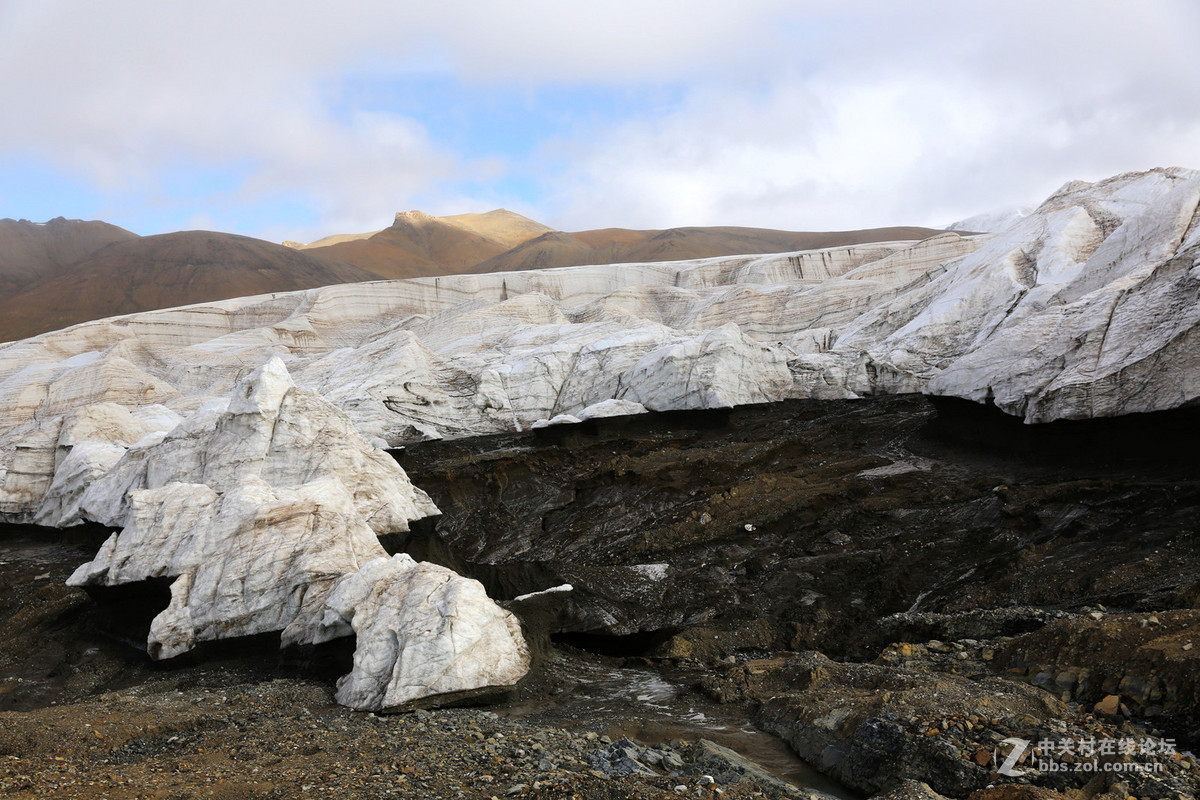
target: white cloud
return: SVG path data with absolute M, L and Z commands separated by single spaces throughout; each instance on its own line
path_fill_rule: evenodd
M 173 166 L 246 172 L 246 181 L 201 199 L 230 209 L 286 203 L 309 206 L 319 223 L 292 238 L 378 227 L 417 201 L 446 214 L 453 203 L 502 199 L 488 184 L 516 168 L 544 177 L 552 193 L 532 213 L 563 227 L 737 224 L 807 228 L 850 227 L 898 222 L 935 223 L 995 206 L 1032 201 L 1066 180 L 1167 163 L 1195 164 L 1200 143 L 1200 83 L 1190 54 L 1200 31 L 1200 9 L 1188 2 L 856 3 L 755 0 L 699 7 L 685 0 L 604 3 L 357 2 L 336 7 L 308 0 L 174 4 L 145 2 L 71 3 L 64 0 L 9 0 L 0 7 L 0 151 L 29 153 L 82 175 L 113 196 L 153 196 Z M 395 109 L 340 110 L 335 89 L 347 73 L 396 77 L 431 72 L 478 85 L 686 86 L 682 104 L 546 143 L 531 164 L 465 157 L 432 138 L 422 121 Z M 477 196 L 462 195 L 471 182 L 482 186 Z
M 905 223 L 937 225 L 993 207 L 1038 200 L 1070 178 L 1096 179 L 1120 171 L 1166 165 L 1200 166 L 1200 73 L 1183 56 L 1200 31 L 1194 6 L 1160 3 L 1147 8 L 1113 4 L 1003 4 L 987 12 L 974 5 L 926 4 L 879 4 L 872 14 L 821 18 L 827 37 L 812 42 L 806 60 L 820 67 L 794 70 L 786 57 L 765 80 L 770 90 L 749 94 L 736 82 L 694 87 L 683 107 L 656 119 L 642 119 L 598 132 L 587 142 L 555 143 L 555 154 L 564 161 L 551 220 L 563 226 L 726 224 L 822 229 Z
M 38 2 L 9 4 L 0 20 L 0 70 L 10 77 L 0 89 L 0 146 L 30 153 L 85 175 L 103 190 L 115 194 L 152 194 L 164 171 L 182 164 L 196 170 L 236 167 L 250 172 L 246 183 L 225 197 L 205 198 L 210 202 L 250 204 L 273 196 L 311 205 L 324 220 L 337 223 L 389 217 L 393 204 L 442 180 L 472 173 L 476 168 L 430 140 L 419 121 L 392 114 L 356 112 L 339 118 L 320 93 L 323 83 L 380 33 L 360 19 L 358 28 L 340 29 L 346 18 L 312 13 L 313 5 L 207 3 L 184 6 L 142 3 L 81 4 Z

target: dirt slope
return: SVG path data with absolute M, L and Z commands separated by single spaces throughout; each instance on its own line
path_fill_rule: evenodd
M 510 249 L 554 229 L 505 209 L 497 209 L 486 213 L 453 215 L 440 218 L 444 222 L 492 240 Z
M 307 249 L 306 253 L 353 264 L 388 280 L 435 274 L 450 274 L 470 271 L 474 265 L 507 251 L 509 246 L 465 227 L 416 211 L 397 214 L 393 225 L 368 238 L 341 242 L 323 247 Z
M 376 279 L 375 275 L 359 268 L 264 241 L 237 235 L 193 230 L 116 242 L 0 300 L 0 341 L 11 341 L 93 319 L 140 311 L 277 291 L 290 291 L 326 285 Z
M 137 235 L 114 225 L 97 221 L 68 220 L 59 217 L 44 223 L 36 223 L 25 220 L 0 219 L 0 294 L 9 295 L 82 259 L 109 244 L 138 239 Z

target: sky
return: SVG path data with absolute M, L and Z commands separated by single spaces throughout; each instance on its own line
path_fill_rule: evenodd
M 940 226 L 973 214 L 1038 202 L 1065 182 L 1163 166 L 1200 167 L 1200 3 L 1161 1 L 840 2 L 755 0 L 721 3 L 646 0 L 465 2 L 249 0 L 174 3 L 133 1 L 0 0 L 0 217 L 102 219 L 143 235 L 198 228 L 301 241 L 387 227 L 396 212 L 417 209 L 440 216 L 506 207 L 559 229 L 736 225 L 802 230 L 836 230 L 899 224 Z

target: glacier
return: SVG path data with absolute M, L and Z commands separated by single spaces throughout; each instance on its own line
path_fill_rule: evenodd
M 1158 411 L 1195 404 L 1200 396 L 1200 172 L 1170 167 L 1066 186 L 999 233 L 868 244 L 792 253 L 381 281 L 235 299 L 89 322 L 0 347 L 0 519 L 63 527 L 93 520 L 120 529 L 71 580 L 78 585 L 113 585 L 155 577 L 171 579 L 171 601 L 152 626 L 147 650 L 165 659 L 212 638 L 278 630 L 285 645 L 358 632 L 361 657 L 343 683 L 346 703 L 363 709 L 517 681 L 529 665 L 519 626 L 477 589 L 454 584 L 439 620 L 475 620 L 462 628 L 496 654 L 496 663 L 467 663 L 448 684 L 429 680 L 406 654 L 378 646 L 409 627 L 388 610 L 411 606 L 409 587 L 467 580 L 387 557 L 377 539 L 438 511 L 382 449 L 426 439 L 524 430 L 603 416 L 763 403 L 795 398 L 841 399 L 914 391 L 990 404 L 1030 424 Z M 414 641 L 412 653 L 441 653 L 440 644 Z

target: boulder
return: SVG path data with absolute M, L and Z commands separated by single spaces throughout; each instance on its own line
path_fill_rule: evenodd
M 758 703 L 756 722 L 760 727 L 783 738 L 805 761 L 849 787 L 867 793 L 886 791 L 906 781 L 922 781 L 941 794 L 958 798 L 986 784 L 990 771 L 972 758 L 982 747 L 991 750 L 991 741 L 1007 737 L 1015 724 L 1026 738 L 1033 738 L 1040 722 L 1068 714 L 1064 705 L 1037 689 L 997 677 L 974 680 L 964 676 L 902 669 L 878 665 L 833 662 L 817 652 L 802 652 L 768 660 L 752 661 L 727 669 L 717 678 L 705 678 L 708 691 L 726 700 L 753 699 Z M 964 723 L 973 718 L 972 729 Z
M 341 579 L 326 600 L 326 614 L 311 640 L 319 642 L 354 632 L 357 637 L 353 671 L 338 681 L 337 702 L 362 711 L 406 710 L 431 697 L 438 704 L 472 698 L 514 686 L 528 671 L 531 659 L 517 618 L 487 597 L 482 585 L 441 566 L 416 561 L 403 553 L 377 559 Z

